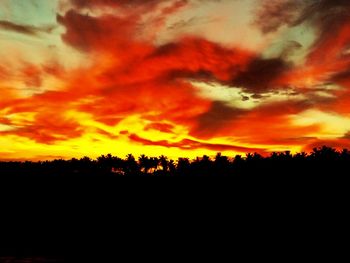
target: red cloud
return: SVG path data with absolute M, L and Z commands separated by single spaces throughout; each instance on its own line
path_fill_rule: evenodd
M 63 36 L 63 40 L 74 47 L 85 50 L 105 50 L 109 48 L 117 50 L 121 48 L 127 48 L 126 44 L 130 42 L 130 38 L 133 37 L 136 31 L 137 21 L 134 17 L 130 17 L 127 19 L 123 19 L 113 16 L 106 16 L 98 18 L 87 15 L 83 15 L 73 10 L 69 10 L 64 16 L 58 16 L 57 19 L 59 23 L 66 27 L 67 31 Z
M 289 115 L 296 114 L 311 107 L 306 102 L 291 102 L 279 102 L 261 106 L 251 110 L 235 110 L 219 103 L 214 103 L 209 111 L 199 117 L 197 124 L 191 132 L 191 135 L 197 138 L 206 139 L 217 137 L 237 137 L 239 142 L 244 143 L 248 143 L 264 145 L 290 145 L 288 146 L 302 145 L 314 138 L 307 138 L 305 134 L 320 132 L 320 127 L 316 125 L 312 125 L 305 127 L 297 127 L 293 126 L 288 118 Z
M 144 128 L 146 131 L 151 130 L 157 130 L 166 133 L 172 133 L 174 128 L 176 127 L 172 126 L 174 125 L 163 123 L 154 122 L 148 125 Z
M 42 72 L 40 68 L 40 67 L 33 65 L 25 65 L 22 70 L 22 71 L 24 82 L 27 86 L 33 86 L 37 87 L 41 86 L 42 80 Z
M 100 97 L 94 101 L 81 104 L 79 110 L 92 113 L 98 121 L 108 124 L 115 124 L 125 116 L 137 113 L 153 121 L 159 121 L 168 120 L 191 127 L 195 124 L 196 118 L 208 110 L 211 104 L 210 100 L 198 98 L 192 86 L 185 80 L 190 78 L 199 79 L 213 78 L 223 81 L 228 81 L 245 68 L 254 55 L 249 52 L 239 49 L 229 49 L 212 42 L 203 39 L 191 37 L 180 39 L 177 42 L 160 46 L 156 46 L 150 42 L 135 40 L 136 23 L 134 19 L 109 17 L 104 16 L 95 18 L 82 15 L 74 11 L 70 11 L 63 17 L 58 19 L 68 30 L 63 38 L 67 43 L 79 49 L 83 48 L 96 50 L 100 52 L 108 52 L 108 66 L 94 76 L 94 72 L 79 73 L 82 77 L 77 81 L 85 89 L 80 92 Z M 92 76 L 95 80 L 93 88 L 90 80 L 84 80 L 85 76 Z M 103 61 L 97 60 L 93 68 L 101 68 Z M 148 114 L 150 112 L 157 112 L 156 116 Z
M 305 135 L 319 132 L 319 126 L 294 127 L 288 118 L 310 108 L 314 108 L 343 113 L 350 113 L 350 87 L 349 60 L 350 28 L 344 19 L 336 20 L 338 23 L 331 34 L 324 31 L 325 25 L 313 16 L 309 20 L 319 31 L 318 41 L 311 49 L 304 65 L 293 65 L 285 61 L 282 57 L 266 58 L 248 51 L 243 47 L 225 47 L 217 43 L 198 37 L 184 36 L 170 43 L 159 45 L 154 41 L 154 34 L 165 22 L 167 17 L 186 5 L 189 1 L 101 0 L 71 0 L 75 8 L 57 17 L 58 22 L 67 30 L 61 37 L 66 44 L 92 57 L 91 64 L 68 72 L 57 64 L 41 65 L 23 64 L 17 74 L 27 86 L 39 86 L 47 74 L 64 81 L 66 86 L 60 91 L 49 91 L 26 98 L 21 97 L 11 88 L 1 88 L 0 108 L 6 108 L 9 114 L 29 112 L 37 112 L 35 118 L 16 130 L 6 133 L 24 136 L 42 143 L 53 143 L 58 140 L 64 140 L 81 136 L 85 130 L 77 119 L 67 118 L 67 111 L 75 111 L 87 113 L 96 121 L 112 127 L 131 115 L 137 115 L 140 119 L 152 122 L 143 129 L 152 129 L 171 134 L 176 125 L 184 126 L 190 135 L 198 140 L 183 140 L 177 143 L 151 138 L 142 138 L 129 131 L 122 132 L 130 135 L 129 140 L 146 145 L 157 145 L 167 147 L 175 147 L 186 150 L 207 149 L 218 151 L 230 150 L 241 152 L 253 151 L 262 152 L 260 148 L 247 148 L 233 145 L 225 144 L 218 145 L 201 142 L 206 139 L 218 137 L 233 137 L 232 141 L 248 144 L 269 145 L 302 145 L 313 143 L 314 139 Z M 308 97 L 303 100 L 278 101 L 266 103 L 251 109 L 241 110 L 215 100 L 199 97 L 190 80 L 221 83 L 229 86 L 242 88 L 245 97 L 253 95 L 261 100 L 266 93 L 292 87 L 296 93 L 308 96 L 310 86 L 330 83 L 343 86 L 344 90 L 331 92 L 337 97 L 323 101 Z M 287 10 L 274 16 L 262 26 L 264 32 L 276 31 L 283 23 L 288 25 L 297 24 L 308 19 L 303 14 L 308 12 L 308 8 L 291 12 Z M 6 68 L 0 67 L 0 84 L 9 74 Z M 100 9 L 101 13 L 90 15 L 84 13 L 85 8 Z M 107 7 L 119 10 L 122 15 L 101 12 Z M 0 116 L 2 123 L 12 126 L 11 120 Z M 317 6 L 318 15 L 327 13 L 325 9 Z M 98 133 L 117 138 L 101 130 Z M 157 10 L 158 17 L 151 16 Z M 281 8 L 273 5 L 277 12 Z M 335 1 L 340 5 L 346 2 Z M 145 14 L 151 17 L 144 20 Z M 346 143 L 343 138 L 339 143 Z
M 82 135 L 84 131 L 78 122 L 74 120 L 68 118 L 58 111 L 54 112 L 52 108 L 41 108 L 33 121 L 22 122 L 21 126 L 15 125 L 15 130 L 11 131 L 2 132 L 2 134 L 14 134 L 25 137 L 29 138 L 39 143 L 52 144 L 58 141 L 66 140 L 70 138 L 78 137 Z M 11 120 L 7 119 L 7 124 L 12 125 Z M 32 107 L 31 110 L 39 110 L 38 108 Z
M 225 151 L 246 152 L 250 152 L 265 153 L 267 152 L 263 149 L 257 148 L 251 148 L 232 145 L 219 144 L 205 143 L 188 139 L 185 139 L 179 142 L 172 143 L 165 140 L 157 141 L 142 138 L 134 134 L 129 135 L 129 140 L 146 145 L 150 145 L 168 147 L 172 147 L 179 148 L 184 150 L 205 149 L 216 151 Z

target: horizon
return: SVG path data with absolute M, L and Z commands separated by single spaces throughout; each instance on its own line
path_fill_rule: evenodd
M 243 1 L 221 0 L 54 0 L 2 0 L 0 4 L 0 125 L 0 160 L 46 160 L 80 158 L 87 156 L 93 158 L 110 153 L 114 156 L 125 156 L 131 153 L 137 158 L 143 154 L 156 157 L 162 155 L 172 158 L 192 158 L 205 155 L 212 157 L 219 152 L 226 156 L 243 155 L 256 152 L 264 156 L 274 152 L 310 152 L 315 147 L 326 145 L 337 149 L 350 148 L 350 0 L 249 0 Z
M 159 159 L 164 158 L 170 161 L 174 161 L 175 164 L 181 159 L 186 159 L 190 161 L 190 162 L 207 158 L 213 162 L 218 156 L 221 157 L 227 158 L 227 160 L 232 161 L 238 157 L 244 160 L 252 156 L 258 156 L 264 159 L 268 159 L 275 155 L 282 156 L 286 154 L 294 158 L 301 155 L 304 158 L 310 157 L 317 152 L 326 152 L 329 150 L 335 154 L 339 155 L 343 154 L 348 155 L 350 152 L 350 150 L 346 148 L 334 148 L 324 145 L 320 147 L 316 147 L 311 150 L 307 152 L 292 152 L 288 150 L 282 151 L 278 151 L 266 152 L 263 154 L 256 152 L 248 152 L 244 154 L 237 154 L 232 156 L 223 154 L 220 152 L 218 152 L 214 155 L 207 155 L 197 156 L 190 158 L 186 156 L 178 156 L 174 158 L 170 156 L 166 156 L 162 154 L 151 156 L 143 154 L 137 155 L 130 153 L 125 156 L 116 155 L 109 153 L 102 154 L 96 157 L 84 156 L 80 158 L 72 157 L 71 158 L 65 157 L 56 157 L 52 156 L 52 159 L 48 158 L 44 159 L 40 159 L 40 157 L 33 159 L 0 159 L 0 163 L 17 162 L 22 163 L 29 162 L 40 163 L 38 162 L 67 161 L 76 160 L 81 161 L 87 158 L 91 161 L 98 161 L 99 158 L 115 158 L 125 160 L 131 155 L 136 161 L 140 161 L 142 157 Z

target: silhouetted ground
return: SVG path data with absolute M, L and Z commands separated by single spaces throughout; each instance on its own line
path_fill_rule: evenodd
M 289 152 L 272 153 L 267 157 L 263 157 L 257 153 L 249 154 L 242 156 L 238 155 L 231 158 L 218 153 L 216 157 L 212 159 L 207 156 L 199 157 L 194 160 L 190 160 L 186 158 L 179 158 L 177 161 L 171 160 L 164 156 L 156 157 L 149 157 L 142 155 L 137 161 L 132 154 L 123 159 L 110 155 L 102 156 L 94 160 L 87 157 L 80 159 L 46 161 L 36 162 L 0 162 L 0 178 L 3 179 L 45 177 L 65 178 L 69 179 L 82 177 L 86 178 L 91 177 L 138 177 L 143 176 L 202 177 L 211 177 L 215 176 L 228 177 L 251 177 L 262 178 L 275 177 L 286 179 L 290 176 L 294 178 L 301 176 L 306 177 L 326 175 L 331 176 L 347 176 L 346 172 L 350 166 L 350 152 L 347 150 L 340 151 L 324 146 L 325 147 L 315 149 L 310 153 L 298 153 L 293 155 Z
M 10 256 L 8 257 L 0 257 L 0 263 L 58 263 L 65 262 L 61 259 L 60 259 L 49 257 L 24 257 L 16 256 L 18 257 Z
M 145 256 L 145 252 L 140 252 L 140 247 L 147 251 L 152 250 L 157 254 L 169 245 L 167 238 L 178 244 L 188 243 L 188 247 L 192 248 L 194 242 L 185 236 L 196 228 L 194 235 L 204 240 L 201 235 L 208 237 L 208 226 L 212 226 L 216 232 L 227 233 L 229 225 L 235 230 L 244 229 L 244 235 L 251 239 L 251 235 L 246 235 L 246 231 L 255 227 L 266 229 L 267 233 L 262 236 L 261 245 L 270 234 L 270 228 L 265 225 L 264 219 L 274 226 L 278 221 L 293 232 L 298 230 L 297 222 L 307 225 L 308 230 L 327 215 L 334 217 L 337 222 L 347 214 L 349 186 L 350 151 L 345 150 L 339 151 L 326 147 L 315 149 L 310 153 L 299 153 L 293 155 L 289 152 L 273 153 L 267 157 L 263 157 L 258 154 L 249 154 L 245 156 L 226 157 L 219 154 L 213 159 L 206 156 L 192 160 L 181 158 L 175 161 L 170 160 L 163 156 L 156 158 L 142 156 L 137 160 L 130 154 L 124 159 L 110 155 L 102 156 L 95 160 L 89 158 L 35 162 L 0 162 L 0 210 L 1 214 L 0 235 L 0 252 L 5 251 L 6 257 L 0 258 L 0 263 L 10 260 L 14 262 L 65 262 L 88 262 L 81 259 L 82 254 L 92 262 L 112 262 L 99 259 L 92 261 L 90 255 L 102 242 L 104 249 L 116 255 L 126 253 L 128 257 L 135 255 Z M 326 223 L 316 229 L 317 235 L 323 235 Z M 306 216 L 320 210 L 314 219 L 308 222 Z M 232 223 L 237 219 L 249 224 L 243 229 L 241 223 Z M 236 232 L 221 239 L 225 242 L 236 235 Z M 154 244 L 155 229 L 162 233 L 155 238 L 159 243 Z M 66 255 L 72 252 L 78 254 L 77 260 Z M 208 239 L 208 244 L 216 243 L 218 239 Z M 167 254 L 172 258 L 178 251 Z M 284 223 L 285 218 L 289 218 L 292 222 Z M 182 228 L 183 225 L 188 225 L 190 229 Z M 298 242 L 304 240 L 298 236 Z M 54 255 L 63 255 L 60 259 Z M 226 226 L 218 231 L 221 225 Z M 338 223 L 331 225 L 336 227 Z

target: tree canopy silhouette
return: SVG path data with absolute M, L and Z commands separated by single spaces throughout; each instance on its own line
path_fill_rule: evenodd
M 124 159 L 110 154 L 100 156 L 96 159 L 92 159 L 88 157 L 84 157 L 80 159 L 43 161 L 34 162 L 30 161 L 18 162 L 19 161 L 5 162 L 0 162 L 0 178 L 20 176 L 24 177 L 37 176 L 55 176 L 59 177 L 70 176 L 204 176 L 239 176 L 243 175 L 252 176 L 286 176 L 290 175 L 297 176 L 301 174 L 310 175 L 316 175 L 326 172 L 330 174 L 340 173 L 343 174 L 350 166 L 350 151 L 346 149 L 339 151 L 333 148 L 324 146 L 319 148 L 314 148 L 312 152 L 308 153 L 303 152 L 292 154 L 288 151 L 282 152 L 273 152 L 268 156 L 264 157 L 257 153 L 249 153 L 244 156 L 239 155 L 232 157 L 224 156 L 219 152 L 214 159 L 205 155 L 192 160 L 185 158 L 180 158 L 177 160 L 170 159 L 163 155 L 156 157 L 150 157 L 142 155 L 137 159 L 131 154 L 127 155 Z

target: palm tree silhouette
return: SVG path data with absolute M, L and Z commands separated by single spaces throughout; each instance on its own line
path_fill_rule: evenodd
M 24 176 L 30 177 L 37 176 L 62 176 L 66 177 L 75 176 L 98 176 L 102 175 L 109 176 L 122 176 L 156 175 L 163 176 L 167 175 L 186 176 L 223 176 L 250 175 L 262 177 L 276 175 L 290 175 L 295 178 L 301 174 L 314 175 L 325 173 L 332 174 L 345 175 L 344 171 L 348 170 L 350 166 L 350 151 L 346 149 L 340 151 L 334 148 L 324 146 L 313 149 L 311 153 L 302 152 L 293 154 L 289 151 L 279 152 L 273 152 L 268 156 L 264 157 L 257 153 L 247 153 L 245 157 L 238 155 L 232 158 L 223 155 L 219 152 L 213 159 L 206 155 L 202 156 L 190 161 L 188 158 L 179 158 L 176 162 L 163 155 L 156 157 L 149 157 L 142 154 L 137 161 L 132 154 L 127 155 L 124 159 L 111 155 L 113 154 L 102 155 L 95 160 L 88 157 L 84 157 L 80 159 L 73 158 L 69 160 L 58 159 L 51 161 L 42 161 L 34 162 L 30 161 L 20 162 L 0 162 L 0 179 Z

